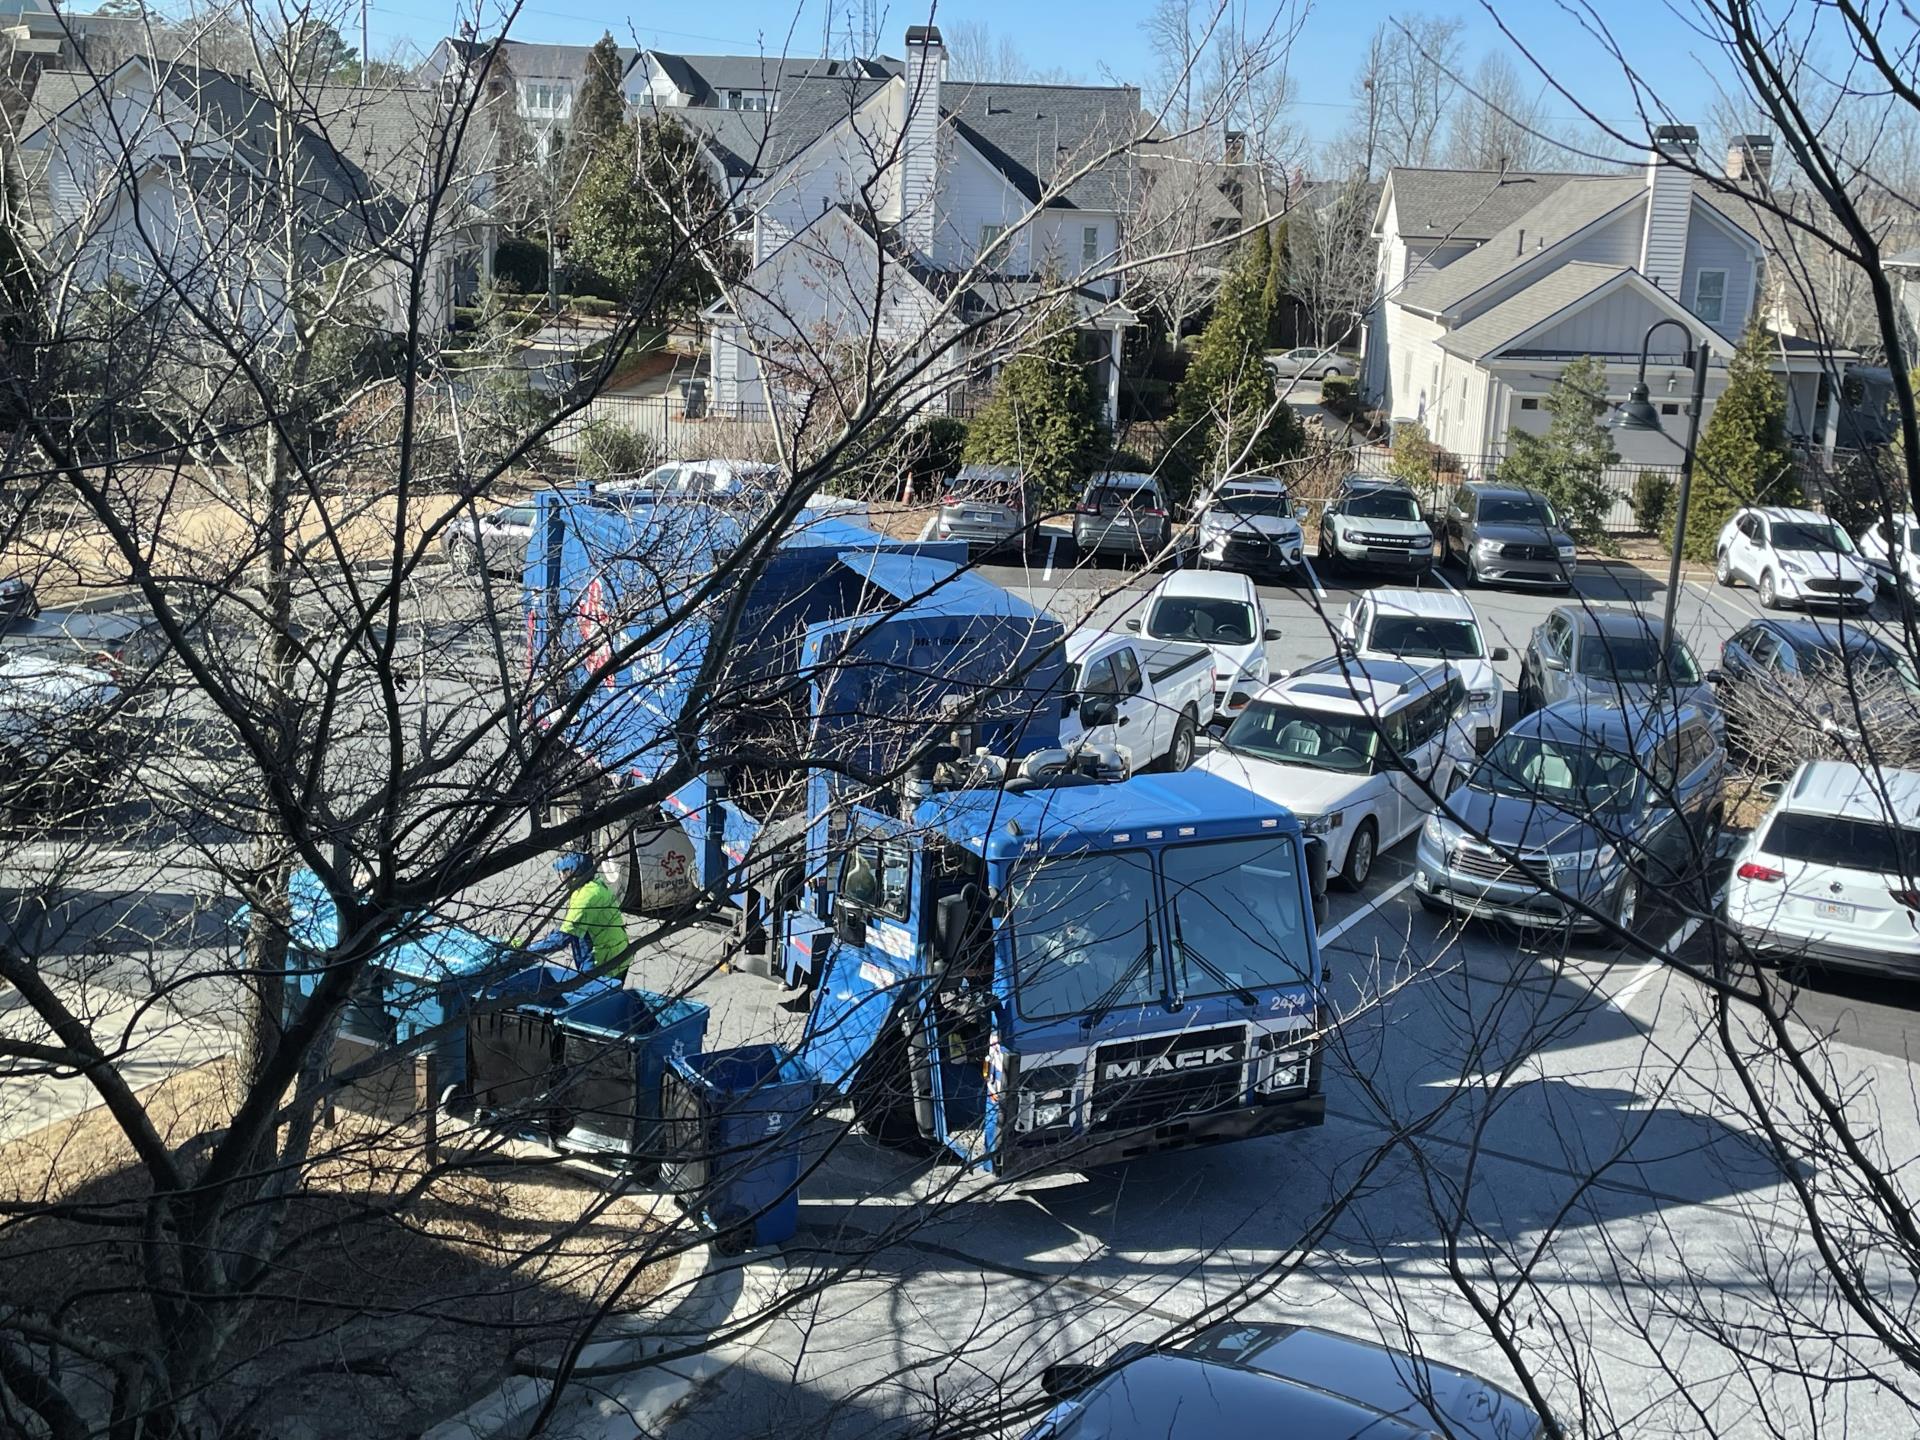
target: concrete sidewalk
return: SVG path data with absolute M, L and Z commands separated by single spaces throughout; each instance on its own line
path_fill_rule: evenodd
M 144 1001 L 107 986 L 46 977 L 49 987 L 69 1012 L 82 1021 L 128 1085 L 138 1091 L 235 1051 L 239 1037 L 229 1029 L 187 1018 L 161 1003 Z M 102 1104 L 98 1090 L 78 1072 L 22 1057 L 0 1058 L 0 1143 L 21 1139 L 80 1116 Z M 43 1046 L 59 1046 L 57 1034 L 12 986 L 0 987 L 0 1040 Z

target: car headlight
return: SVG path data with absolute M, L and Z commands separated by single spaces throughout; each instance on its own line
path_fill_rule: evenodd
M 1078 1065 L 1050 1065 L 1023 1072 L 1018 1077 L 1018 1100 L 1016 1110 L 1016 1127 L 1022 1131 L 1046 1130 L 1070 1125 L 1074 1117 L 1074 1088 L 1080 1072 Z
M 1779 558 L 1783 569 L 1798 576 L 1807 573 L 1804 565 L 1788 556 L 1783 555 Z
M 1496 555 L 1501 548 L 1502 542 L 1488 539 L 1481 539 L 1476 542 L 1475 548 L 1477 552 L 1488 555 Z
M 1572 878 L 1592 873 L 1610 866 L 1615 858 L 1615 848 L 1611 845 L 1603 845 L 1592 849 L 1550 855 L 1548 859 L 1551 872 L 1556 883 L 1560 883 L 1563 878 Z
M 1576 547 L 1572 545 L 1557 546 L 1557 553 L 1560 560 L 1571 561 L 1576 557 Z
M 1469 704 L 1474 708 L 1483 708 L 1491 704 L 1494 698 L 1492 690 L 1475 690 L 1468 693 Z
M 1302 832 L 1308 835 L 1323 835 L 1343 825 L 1343 812 L 1337 810 L 1320 815 L 1307 817 L 1301 821 Z
M 1422 836 L 1425 841 L 1438 848 L 1445 849 L 1453 837 L 1452 828 L 1438 811 L 1428 814 L 1422 830 Z

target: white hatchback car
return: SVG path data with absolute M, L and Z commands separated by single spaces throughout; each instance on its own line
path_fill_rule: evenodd
M 1218 745 L 1195 765 L 1292 809 L 1307 834 L 1324 838 L 1329 869 L 1351 889 L 1364 885 L 1380 852 L 1419 830 L 1437 801 L 1450 790 L 1454 774 L 1475 760 L 1471 739 L 1457 717 L 1465 702 L 1464 682 L 1449 663 L 1426 669 L 1402 662 L 1336 656 L 1295 672 L 1261 690 Z
M 1474 606 L 1456 591 L 1378 588 L 1349 603 L 1340 626 L 1341 639 L 1359 658 L 1399 659 L 1420 663 L 1451 662 L 1460 674 L 1468 694 L 1461 720 L 1474 734 L 1477 746 L 1484 750 L 1498 734 L 1502 725 L 1503 683 L 1494 665 L 1510 658 L 1505 647 L 1487 647 Z
M 1737 952 L 1741 941 L 1749 951 L 1766 957 L 1914 977 L 1920 975 L 1920 772 L 1890 769 L 1869 773 L 1851 762 L 1822 760 L 1804 762 L 1736 857 L 1725 900 L 1729 950 Z
M 1126 620 L 1126 628 L 1155 640 L 1180 641 L 1207 646 L 1214 656 L 1215 712 L 1219 717 L 1237 714 L 1269 676 L 1266 642 L 1280 639 L 1280 631 L 1269 627 L 1255 584 L 1246 575 L 1221 571 L 1178 570 L 1164 579 L 1146 598 L 1141 613 Z
M 1876 575 L 1858 554 L 1850 537 L 1835 522 L 1812 510 L 1781 507 L 1750 507 L 1741 509 L 1726 523 L 1715 544 L 1715 577 L 1718 584 L 1728 587 L 1739 581 L 1755 586 L 1761 606 L 1774 609 L 1787 602 L 1870 607 L 1877 593 Z

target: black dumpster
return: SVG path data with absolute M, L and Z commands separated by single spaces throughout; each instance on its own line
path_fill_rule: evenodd
M 697 1052 L 705 1037 L 709 1008 L 699 1002 L 668 998 L 640 990 L 618 989 L 586 996 L 560 1011 L 554 1019 L 560 1042 L 560 1076 L 552 1099 L 565 1124 L 564 1144 L 570 1148 L 602 1150 L 634 1158 L 638 1174 L 651 1175 L 663 1153 L 659 1133 L 663 1075 L 672 1058 Z
M 801 1123 L 813 1103 L 815 1088 L 810 1072 L 778 1045 L 757 1045 L 674 1058 L 666 1076 L 663 1097 L 668 1163 L 663 1169 L 663 1183 L 716 1233 L 715 1246 L 723 1253 L 738 1253 L 752 1245 L 778 1244 L 790 1238 L 796 1230 Z
M 618 982 L 598 975 L 583 980 L 576 971 L 537 963 L 484 990 L 469 1015 L 466 1038 L 467 1097 L 479 1113 L 548 1132 L 565 1120 L 555 1095 L 561 1081 L 561 1040 L 556 1018 L 562 1011 L 586 999 L 617 990 Z

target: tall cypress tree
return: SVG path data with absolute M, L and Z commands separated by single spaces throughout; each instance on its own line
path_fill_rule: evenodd
M 1707 421 L 1696 455 L 1687 520 L 1686 553 L 1695 560 L 1712 560 L 1719 532 L 1736 509 L 1748 504 L 1793 505 L 1801 499 L 1786 430 L 1786 398 L 1769 367 L 1770 338 L 1756 322 L 1743 336 L 1730 364 L 1727 384 Z
M 610 33 L 606 33 L 590 48 L 585 62 L 583 82 L 572 111 L 568 150 L 569 164 L 574 175 L 582 173 L 613 146 L 621 143 L 626 110 L 621 90 L 621 62 L 618 47 Z
M 1264 299 L 1271 263 L 1270 243 L 1264 228 L 1249 237 L 1219 291 L 1211 317 L 1196 346 L 1194 358 L 1178 388 L 1168 445 L 1161 462 L 1176 504 L 1184 503 L 1201 479 L 1255 471 L 1301 450 L 1305 436 L 1290 406 L 1276 401 L 1273 373 L 1264 360 L 1270 316 Z

